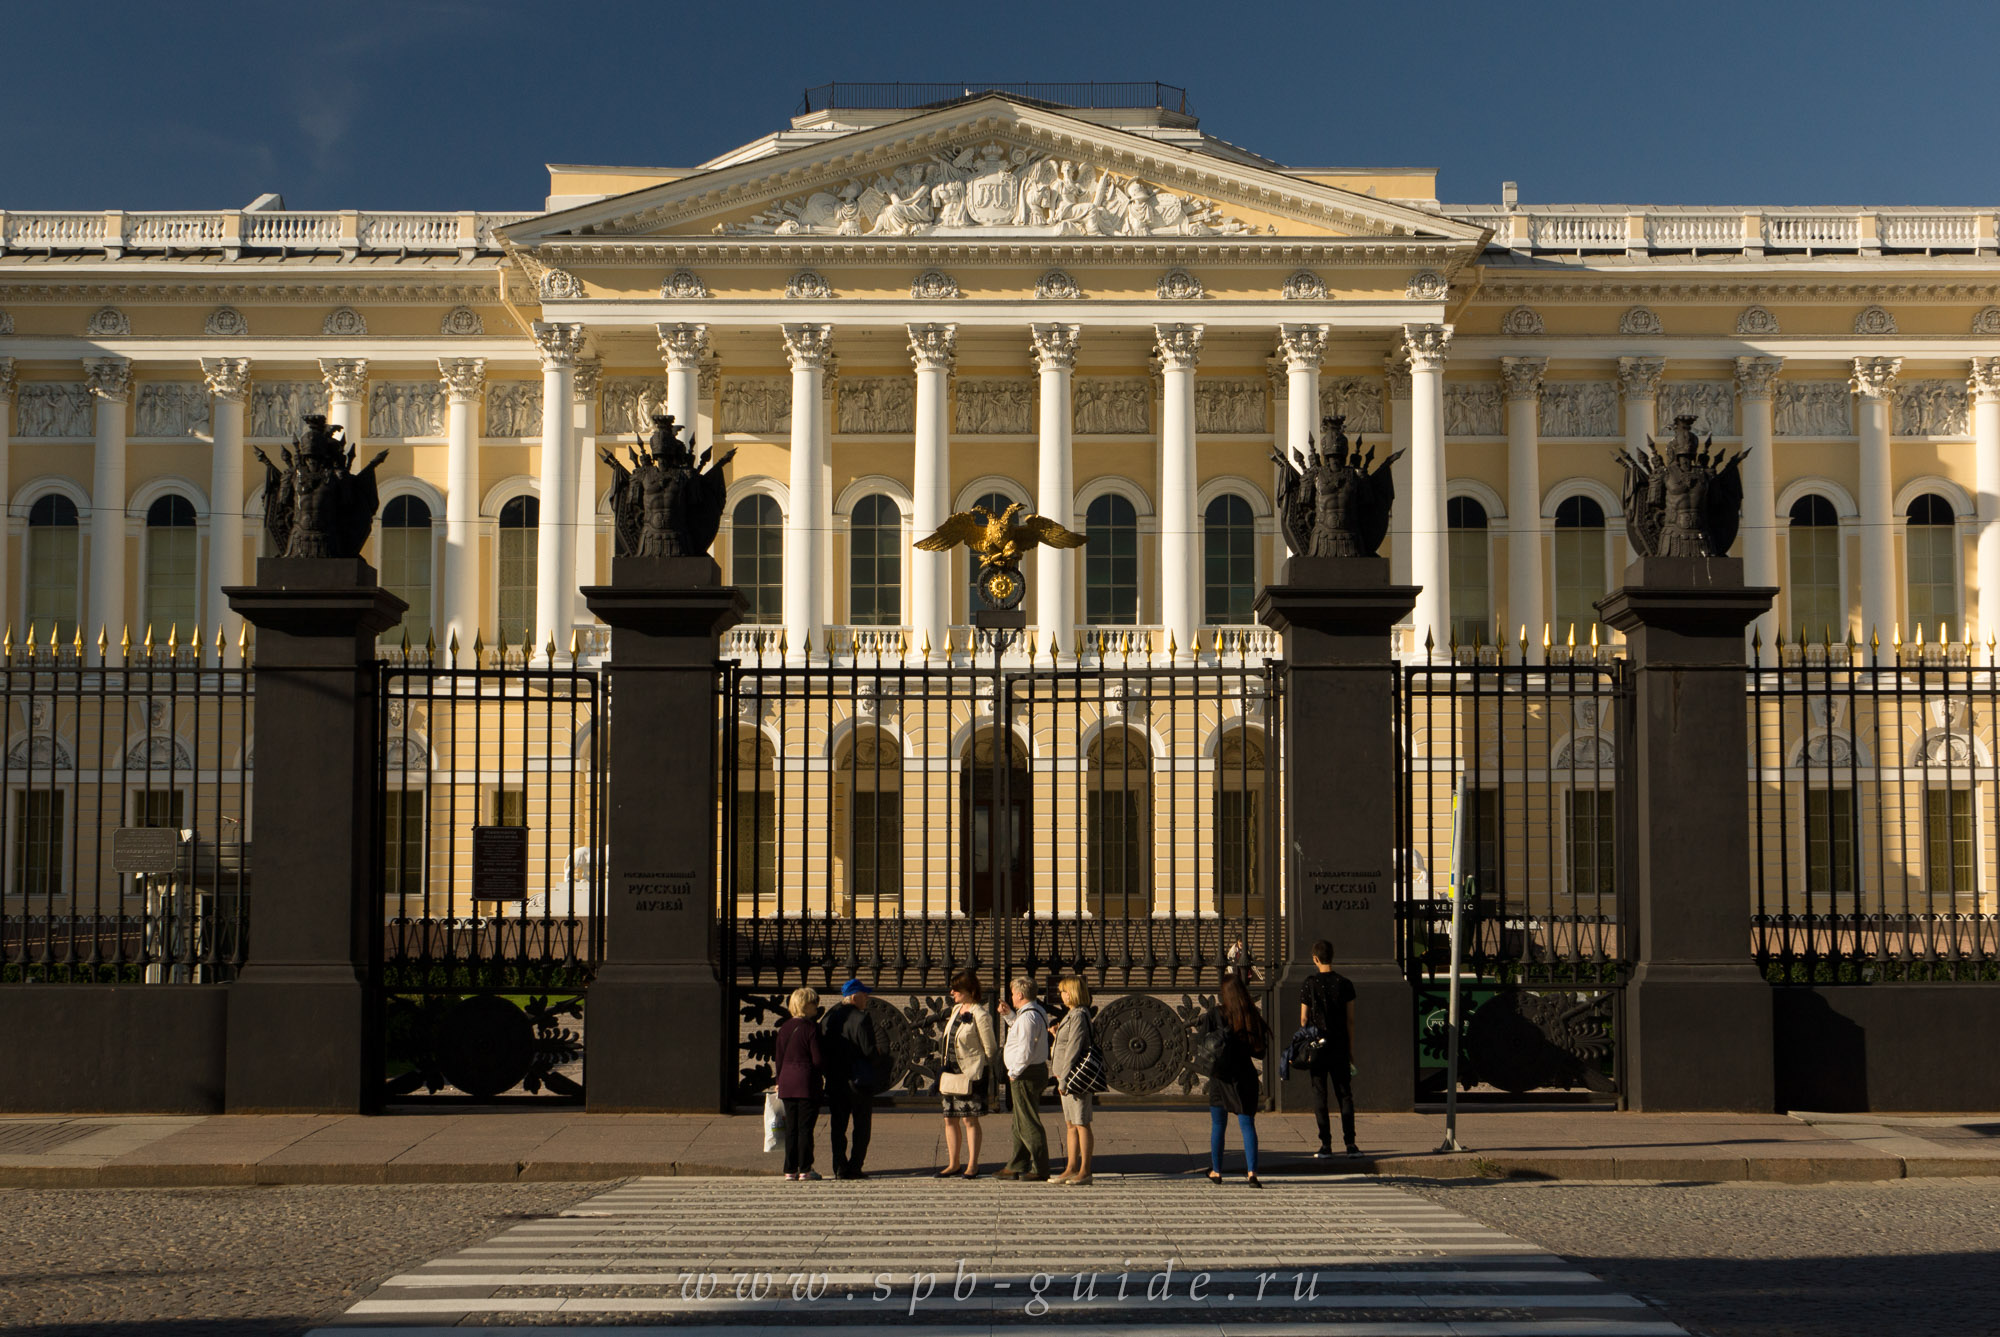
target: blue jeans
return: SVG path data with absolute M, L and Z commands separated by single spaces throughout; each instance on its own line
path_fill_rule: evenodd
M 1227 1112 L 1221 1105 L 1212 1105 L 1211 1110 L 1211 1170 L 1218 1174 L 1222 1172 L 1223 1153 Z M 1244 1113 L 1236 1116 L 1245 1151 L 1247 1173 L 1254 1176 L 1257 1171 L 1258 1144 L 1254 1114 Z

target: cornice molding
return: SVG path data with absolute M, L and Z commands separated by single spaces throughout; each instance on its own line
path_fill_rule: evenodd
M 1943 303 L 1990 301 L 2000 297 L 2000 273 L 1992 279 L 1895 283 L 1881 282 L 1713 280 L 1662 280 L 1644 283 L 1591 281 L 1568 278 L 1546 280 L 1488 279 L 1472 304 L 1481 307 L 1533 302 L 1626 304 L 1649 303 L 1713 304 L 1724 300 L 1752 303 L 1832 304 Z
M 541 244 L 534 253 L 545 263 L 577 268 L 630 266 L 858 265 L 946 267 L 1013 265 L 1196 264 L 1345 265 L 1367 267 L 1428 267 L 1452 276 L 1476 258 L 1468 244 L 1439 240 L 1252 238 L 1088 238 L 953 240 L 875 238 L 661 237 L 564 240 Z
M 176 304 L 202 302 L 298 304 L 320 306 L 374 303 L 466 305 L 501 309 L 497 287 L 490 283 L 480 285 L 394 282 L 359 283 L 346 279 L 321 283 L 301 279 L 277 283 L 192 281 L 135 283 L 129 281 L 40 283 L 24 281 L 0 269 L 0 300 L 10 304 Z

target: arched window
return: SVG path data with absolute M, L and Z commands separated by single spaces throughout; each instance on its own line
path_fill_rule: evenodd
M 753 624 L 777 624 L 783 620 L 783 563 L 784 519 L 776 499 L 758 492 L 743 498 L 734 509 L 732 520 L 731 551 L 731 583 L 744 593 L 747 603 L 744 621 Z
M 1453 635 L 1461 646 L 1495 642 L 1489 567 L 1488 514 L 1479 501 L 1468 496 L 1448 497 L 1446 507 L 1448 538 L 1448 586 Z
M 1204 623 L 1214 626 L 1247 624 L 1253 620 L 1252 605 L 1255 598 L 1256 565 L 1254 517 L 1248 501 L 1234 494 L 1221 494 L 1210 503 L 1204 514 Z
M 999 735 L 990 727 L 980 730 L 960 755 L 960 912 L 970 915 L 991 914 L 1001 893 L 999 870 L 1006 869 L 1008 899 L 1015 914 L 1034 904 L 1032 842 L 1034 827 L 1034 793 L 1028 746 L 1018 734 Z M 998 805 L 995 744 L 1001 746 L 1006 767 L 1007 814 L 1000 839 L 1005 846 L 996 862 L 995 821 Z
M 393 498 L 383 507 L 380 534 L 381 585 L 404 600 L 409 606 L 400 624 L 383 633 L 384 643 L 400 645 L 406 634 L 412 647 L 423 648 L 432 632 L 432 511 L 419 496 L 404 495 Z
M 536 628 L 539 503 L 536 497 L 523 495 L 512 498 L 502 506 L 499 518 L 498 589 L 499 636 L 504 645 L 520 645 L 532 640 Z
M 1085 584 L 1085 622 L 1091 625 L 1136 625 L 1138 621 L 1139 586 L 1138 579 L 1138 532 L 1136 511 L 1131 502 L 1119 494 L 1107 493 L 1094 499 L 1086 509 Z
M 1574 495 L 1559 503 L 1554 520 L 1555 589 L 1553 638 L 1556 644 L 1564 644 L 1573 628 L 1578 646 L 1586 644 L 1597 617 L 1594 604 L 1606 595 L 1605 515 L 1599 503 L 1586 495 Z
M 1802 641 L 1830 640 L 1837 627 L 1843 637 L 1847 627 L 1846 608 L 1840 581 L 1840 538 L 1837 513 L 1832 503 L 1823 495 L 1809 494 L 1796 500 L 1789 511 L 1789 561 L 1791 622 L 1798 630 Z
M 1145 917 L 1150 913 L 1150 779 L 1151 755 L 1144 739 L 1127 729 L 1112 728 L 1101 732 L 1091 745 L 1086 780 L 1086 852 L 1090 912 L 1096 916 Z
M 199 639 L 198 533 L 194 508 L 186 497 L 171 493 L 151 503 L 146 516 L 144 607 L 143 622 L 162 643 L 176 627 L 183 643 Z
M 891 913 L 900 905 L 902 889 L 902 853 L 901 754 L 894 737 L 869 729 L 848 742 L 836 764 L 835 821 L 846 837 L 846 861 L 842 872 L 844 908 L 849 915 Z
M 1927 493 L 1915 498 L 1907 509 L 1906 554 L 1910 632 L 1923 627 L 1927 636 L 1941 625 L 1955 625 L 1958 617 L 1956 532 L 1955 515 L 1951 504 L 1935 494 Z
M 1266 762 L 1262 732 L 1238 727 L 1224 736 L 1216 755 L 1215 845 L 1216 849 L 1215 911 L 1224 915 L 1242 915 L 1261 912 L 1262 807 Z
M 901 623 L 901 511 L 895 501 L 884 494 L 870 494 L 855 504 L 849 521 L 850 573 L 849 623 L 862 626 L 893 626 Z
M 67 646 L 76 634 L 78 616 L 80 531 L 78 509 L 68 497 L 53 493 L 40 497 L 31 507 L 28 518 L 26 620 L 42 636 L 53 626 L 59 641 Z
M 984 597 L 979 591 L 977 582 L 979 563 L 969 546 L 966 551 L 966 578 L 967 588 L 966 621 L 970 623 L 977 611 L 986 606 Z M 1013 504 L 1014 499 L 997 491 L 990 491 L 978 497 L 974 504 L 997 516 L 1003 514 L 1009 506 Z

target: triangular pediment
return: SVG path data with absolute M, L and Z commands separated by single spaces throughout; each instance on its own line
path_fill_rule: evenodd
M 502 230 L 512 245 L 705 237 L 995 241 L 1033 237 L 1403 239 L 1478 245 L 1482 230 L 1433 213 L 1077 119 L 993 94 L 911 118 L 530 219 Z

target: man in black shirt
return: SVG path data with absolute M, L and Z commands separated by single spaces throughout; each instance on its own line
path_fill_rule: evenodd
M 884 1062 L 867 1008 L 871 994 L 866 983 L 852 978 L 841 987 L 841 1003 L 828 1011 L 821 1020 L 827 1100 L 830 1112 L 830 1136 L 835 1179 L 866 1179 L 864 1164 L 872 1132 L 872 1100 L 881 1088 L 877 1075 Z M 854 1131 L 851 1149 L 848 1138 L 850 1120 Z
M 1313 1090 L 1319 1143 L 1315 1158 L 1332 1156 L 1328 1090 L 1329 1082 L 1340 1110 L 1345 1155 L 1360 1155 L 1356 1139 L 1351 1078 L 1355 989 L 1350 981 L 1332 969 L 1332 943 L 1323 939 L 1314 943 L 1313 958 L 1317 972 L 1302 986 L 1300 1026 L 1316 1026 L 1325 1041 L 1308 1069 Z

